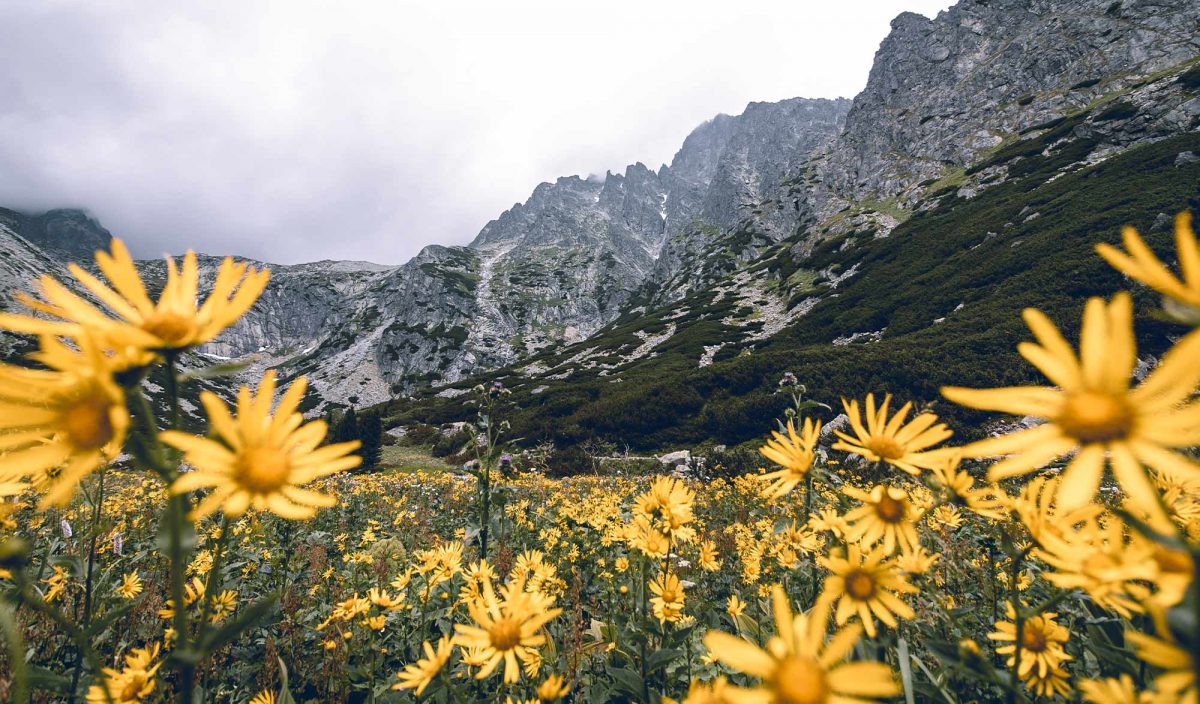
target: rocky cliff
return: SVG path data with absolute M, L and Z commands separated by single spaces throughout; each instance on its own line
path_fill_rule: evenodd
M 616 384 L 625 369 L 674 354 L 701 368 L 759 348 L 786 330 L 792 335 L 872 267 L 868 247 L 919 213 L 979 195 L 1032 174 L 1045 183 L 1103 162 L 1135 147 L 1200 129 L 1200 5 L 1190 0 L 964 0 L 933 19 L 902 13 L 880 46 L 865 89 L 853 101 L 797 99 L 751 104 L 738 116 L 719 115 L 689 133 L 669 165 L 653 169 L 638 163 L 600 177 L 566 177 L 538 185 L 530 196 L 487 223 L 468 247 L 430 247 L 399 268 L 344 261 L 273 267 L 272 283 L 250 314 L 201 353 L 211 360 L 237 359 L 250 363 L 245 379 L 270 365 L 289 375 L 308 374 L 321 404 L 372 404 L 430 387 L 444 387 L 485 371 L 507 367 L 536 389 L 586 371 Z M 39 271 L 61 272 L 62 259 L 87 259 L 110 235 L 79 210 L 36 215 L 0 211 L 0 278 L 27 279 Z M 878 339 L 886 332 L 871 324 L 837 333 L 845 344 Z M 147 277 L 162 276 L 161 262 L 144 264 Z M 204 257 L 204 271 L 210 276 L 219 259 Z

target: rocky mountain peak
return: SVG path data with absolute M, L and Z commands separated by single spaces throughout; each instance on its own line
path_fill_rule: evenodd
M 29 214 L 0 208 L 0 223 L 6 226 L 13 232 L 32 242 L 45 252 L 62 261 L 90 261 L 96 250 L 108 248 L 112 238 L 112 234 L 85 210 L 70 208 L 53 209 L 39 214 Z

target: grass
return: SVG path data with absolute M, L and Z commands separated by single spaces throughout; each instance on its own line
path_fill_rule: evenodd
M 380 467 L 384 472 L 399 474 L 412 474 L 425 472 L 436 473 L 450 472 L 459 469 L 455 466 L 448 464 L 444 459 L 432 456 L 429 448 L 403 445 L 392 445 L 382 447 Z

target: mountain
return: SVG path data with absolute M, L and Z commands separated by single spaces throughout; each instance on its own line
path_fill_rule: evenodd
M 90 260 L 95 250 L 109 246 L 112 236 L 98 221 L 85 211 L 77 209 L 56 209 L 38 214 L 27 214 L 0 207 L 0 225 L 17 234 L 38 247 L 45 253 L 59 260 Z
M 1200 6 L 1187 0 L 965 0 L 931 19 L 905 12 L 879 47 L 866 87 L 854 100 L 794 99 L 749 105 L 740 116 L 719 115 L 691 131 L 668 166 L 633 164 L 600 177 L 565 177 L 543 184 L 486 225 L 467 247 L 430 246 L 401 267 L 334 261 L 272 267 L 272 282 L 254 309 L 195 359 L 245 361 L 247 381 L 269 366 L 313 381 L 306 409 L 387 403 L 394 423 L 459 420 L 467 412 L 457 397 L 483 378 L 499 378 L 515 391 L 517 435 L 566 443 L 598 436 L 645 448 L 710 440 L 736 442 L 758 436 L 780 410 L 774 383 L 785 370 L 795 372 L 823 403 L 874 388 L 932 402 L 942 381 L 982 384 L 1023 374 L 1012 349 L 1023 334 L 1015 310 L 1038 304 L 1070 325 L 1081 297 L 1122 285 L 1091 253 L 1091 243 L 1131 221 L 1161 240 L 1170 213 L 1197 203 L 1200 102 Z M 31 217 L 0 212 L 0 247 L 16 248 L 0 274 L 27 277 L 107 242 L 108 233 L 77 210 Z M 1162 347 L 1170 331 L 1150 321 L 1142 342 L 1149 353 Z M 162 277 L 162 263 L 145 262 L 144 276 Z M 205 256 L 201 268 L 210 277 L 220 259 Z
M 692 240 L 694 256 L 660 260 L 661 274 L 646 283 L 625 313 L 584 342 L 543 352 L 490 375 L 514 390 L 516 435 L 568 443 L 596 436 L 640 449 L 713 441 L 734 443 L 758 437 L 783 410 L 775 383 L 784 372 L 795 372 L 817 400 L 836 405 L 837 397 L 887 389 L 915 400 L 936 401 L 940 383 L 989 385 L 1031 380 L 1013 348 L 1026 335 L 1016 313 L 1025 304 L 1047 309 L 1067 330 L 1077 328 L 1080 300 L 1126 285 L 1092 253 L 1096 240 L 1116 240 L 1120 225 L 1133 222 L 1166 247 L 1170 214 L 1185 207 L 1200 211 L 1200 6 L 1190 2 L 989 2 L 961 2 L 932 20 L 908 13 L 896 18 L 876 57 L 866 89 L 854 99 L 840 136 L 791 164 L 781 184 L 794 211 L 790 233 L 752 217 Z M 462 417 L 452 387 L 437 397 L 392 404 L 397 423 Z M 1161 352 L 1174 332 L 1151 319 L 1138 321 L 1144 353 Z M 981 418 L 954 408 L 943 411 L 969 427 Z

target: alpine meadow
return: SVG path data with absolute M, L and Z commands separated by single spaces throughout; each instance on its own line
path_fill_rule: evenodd
M 487 223 L 468 246 L 430 244 L 400 266 L 333 260 L 284 265 L 199 252 L 140 260 L 136 243 L 79 208 L 0 207 L 0 700 L 15 702 L 300 704 L 426 702 L 713 704 L 977 703 L 1200 704 L 1200 54 L 1200 4 L 1192 0 L 960 0 L 931 19 L 908 11 L 894 19 L 855 98 L 792 98 L 715 116 L 690 132 L 669 164 L 549 181 Z

